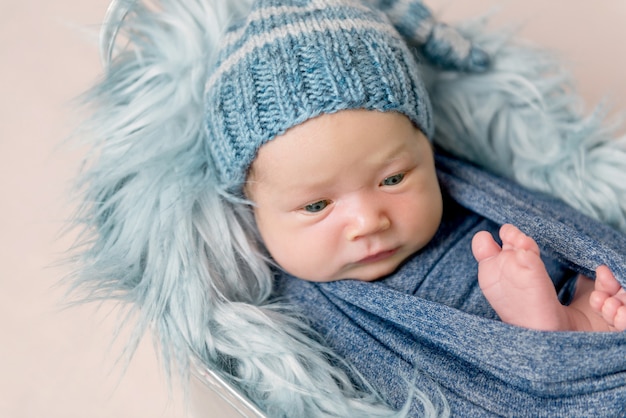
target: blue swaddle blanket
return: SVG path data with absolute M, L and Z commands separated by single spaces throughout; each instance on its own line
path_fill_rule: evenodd
M 546 332 L 523 329 L 500 322 L 480 291 L 477 281 L 477 264 L 471 253 L 470 242 L 475 232 L 485 229 L 495 234 L 501 223 L 513 223 L 537 241 L 556 286 L 565 290 L 576 272 L 593 276 L 593 270 L 600 264 L 608 264 L 622 285 L 626 285 L 626 236 L 577 212 L 554 198 L 531 192 L 509 181 L 495 177 L 465 162 L 438 154 L 437 165 L 442 189 L 446 197 L 444 219 L 439 231 L 431 243 L 408 261 L 393 275 L 373 283 L 349 280 L 327 283 L 312 283 L 281 275 L 277 295 L 296 303 L 329 345 L 355 366 L 363 376 L 400 408 L 405 402 L 412 383 L 436 399 L 440 391 L 448 401 L 453 416 L 526 416 L 531 417 L 624 416 L 626 404 L 626 333 Z

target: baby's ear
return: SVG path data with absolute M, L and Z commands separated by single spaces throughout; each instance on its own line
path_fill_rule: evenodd
M 443 69 L 470 72 L 485 72 L 490 66 L 490 57 L 484 50 L 476 45 L 456 29 L 444 23 L 436 21 L 428 7 L 419 0 L 368 0 L 368 2 L 386 14 L 399 33 L 404 37 L 409 45 L 417 47 L 426 59 L 432 64 Z

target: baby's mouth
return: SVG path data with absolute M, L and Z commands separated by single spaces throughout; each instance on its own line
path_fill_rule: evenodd
M 381 261 L 390 257 L 394 255 L 398 250 L 398 248 L 394 248 L 396 249 L 381 251 L 366 257 L 358 261 L 360 262 L 357 263 L 364 264 L 372 263 L 376 262 Z

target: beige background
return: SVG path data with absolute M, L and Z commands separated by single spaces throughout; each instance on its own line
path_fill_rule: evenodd
M 106 307 L 98 312 L 91 306 L 60 310 L 59 299 L 64 290 L 54 286 L 67 270 L 52 265 L 71 241 L 70 237 L 59 238 L 58 233 L 71 210 L 66 198 L 70 181 L 78 166 L 80 151 L 59 146 L 77 122 L 71 111 L 70 101 L 97 78 L 99 70 L 95 34 L 107 4 L 107 0 L 0 0 L 0 203 L 0 417 L 20 418 L 25 417 L 179 417 L 184 415 L 181 398 L 176 389 L 170 397 L 149 342 L 142 346 L 123 377 L 115 362 L 121 344 L 109 345 L 114 319 Z M 438 1 L 427 1 L 442 16 L 454 21 L 463 15 L 480 13 L 497 4 L 503 9 L 493 24 L 500 27 L 508 22 L 525 22 L 522 32 L 527 38 L 558 51 L 569 62 L 583 95 L 593 104 L 607 94 L 618 109 L 626 109 L 626 80 L 622 75 L 626 68 L 626 0 L 510 0 Z

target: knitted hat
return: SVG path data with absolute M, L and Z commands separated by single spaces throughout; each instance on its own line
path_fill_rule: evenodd
M 288 129 L 318 115 L 348 109 L 395 111 L 405 114 L 429 137 L 433 132 L 430 102 L 418 72 L 416 60 L 404 41 L 382 12 L 369 8 L 361 3 L 347 0 L 258 0 L 246 20 L 230 27 L 224 37 L 214 70 L 207 83 L 207 121 L 210 149 L 222 181 L 229 186 L 243 185 L 248 169 L 262 145 Z

